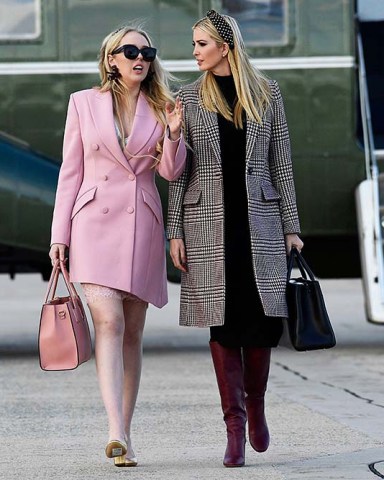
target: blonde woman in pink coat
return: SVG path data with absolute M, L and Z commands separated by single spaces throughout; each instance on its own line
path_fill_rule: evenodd
M 155 182 L 156 173 L 169 181 L 177 179 L 184 170 L 186 151 L 181 132 L 182 107 L 178 99 L 174 100 L 168 87 L 169 75 L 163 70 L 148 34 L 139 28 L 128 26 L 114 31 L 103 40 L 99 57 L 101 87 L 75 92 L 70 96 L 63 145 L 63 159 L 58 182 L 52 226 L 50 257 L 53 263 L 59 258 L 64 260 L 68 249 L 71 281 L 81 283 L 91 314 L 95 330 L 95 355 L 98 378 L 102 397 L 108 417 L 109 433 L 106 454 L 119 467 L 137 466 L 137 461 L 131 442 L 131 424 L 140 382 L 142 355 L 142 338 L 148 302 L 161 309 L 167 302 L 167 288 L 164 228 L 161 201 Z

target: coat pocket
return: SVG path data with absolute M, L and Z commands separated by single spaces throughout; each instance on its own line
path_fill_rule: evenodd
M 144 201 L 152 211 L 156 218 L 159 223 L 163 222 L 162 221 L 162 216 L 161 207 L 153 196 L 147 192 L 143 190 L 142 191 L 142 196 Z
M 94 199 L 96 193 L 97 187 L 98 186 L 95 186 L 85 192 L 78 198 L 77 199 L 72 210 L 71 219 L 73 219 L 76 214 L 88 203 Z
M 281 195 L 280 195 L 272 184 L 273 183 L 266 182 L 262 182 L 261 184 L 262 194 L 263 192 L 263 197 L 265 201 L 277 201 L 281 199 Z
M 193 205 L 198 203 L 200 199 L 201 195 L 201 190 L 190 190 L 185 193 L 185 194 L 183 202 L 183 205 Z

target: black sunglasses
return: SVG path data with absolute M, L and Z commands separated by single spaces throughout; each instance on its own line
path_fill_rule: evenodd
M 140 49 L 137 46 L 129 44 L 126 44 L 115 49 L 112 53 L 114 55 L 122 52 L 123 51 L 126 58 L 130 60 L 136 59 L 141 52 L 144 61 L 151 62 L 155 61 L 157 49 L 153 47 L 144 47 Z

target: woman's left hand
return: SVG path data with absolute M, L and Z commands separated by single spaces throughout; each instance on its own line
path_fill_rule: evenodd
M 166 105 L 166 119 L 170 132 L 171 140 L 176 140 L 180 137 L 182 122 L 183 108 L 179 97 L 177 97 L 175 102 L 175 106 L 172 110 L 172 105 L 167 102 Z
M 288 234 L 286 235 L 285 236 L 285 243 L 287 255 L 289 255 L 292 248 L 292 247 L 296 247 L 296 248 L 300 253 L 304 245 L 304 244 L 297 234 Z

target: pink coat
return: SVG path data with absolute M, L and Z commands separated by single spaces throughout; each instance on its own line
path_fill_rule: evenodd
M 153 168 L 156 143 L 163 133 L 163 128 L 157 121 L 144 95 L 139 95 L 133 126 L 125 151 L 121 149 L 115 129 L 111 93 L 101 93 L 95 88 L 72 93 L 69 102 L 63 148 L 63 162 L 60 170 L 53 216 L 51 243 L 62 243 L 69 246 L 70 276 L 72 282 L 93 283 L 131 292 L 140 298 L 160 308 L 168 302 L 165 249 L 165 238 L 161 200 L 155 181 L 156 172 L 169 181 L 179 177 L 185 167 L 186 149 L 183 139 L 173 142 L 165 136 L 161 162 Z

